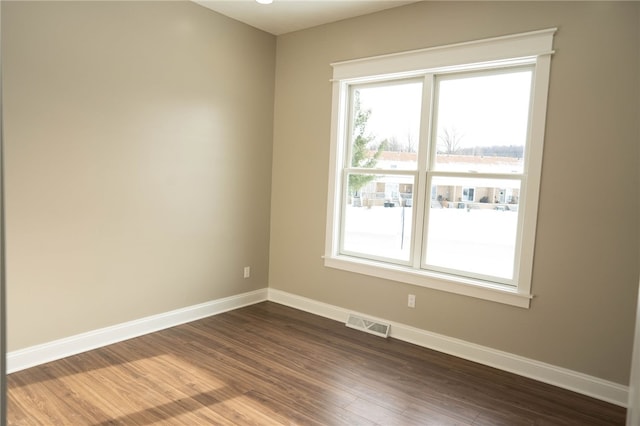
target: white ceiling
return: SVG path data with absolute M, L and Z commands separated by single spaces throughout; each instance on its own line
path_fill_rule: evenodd
M 274 0 L 273 4 L 265 5 L 259 4 L 254 0 L 191 0 L 196 3 L 229 17 L 265 31 L 275 35 L 278 35 L 311 27 L 371 13 L 416 2 L 416 0 L 323 0 Z

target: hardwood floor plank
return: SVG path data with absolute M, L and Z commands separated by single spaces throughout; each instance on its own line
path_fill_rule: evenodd
M 16 397 L 17 405 L 21 406 L 23 416 L 18 424 L 32 425 L 37 424 L 48 425 L 85 424 L 95 423 L 110 418 L 109 414 L 99 407 L 91 403 L 86 399 L 86 395 L 81 395 L 74 389 L 69 389 L 63 382 L 56 380 L 55 373 L 56 365 L 50 364 L 38 369 L 38 380 L 31 383 L 24 382 L 22 386 L 16 388 Z M 38 410 L 41 418 L 31 418 L 34 407 Z M 24 393 L 28 395 L 27 399 L 20 398 Z M 29 400 L 30 404 L 24 402 Z M 55 398 L 50 397 L 55 394 Z
M 389 338 L 384 339 L 348 328 L 343 324 L 270 302 L 264 302 L 81 354 L 8 375 L 8 425 L 198 425 L 202 424 L 223 425 L 525 425 L 624 425 L 625 409 L 525 378 Z

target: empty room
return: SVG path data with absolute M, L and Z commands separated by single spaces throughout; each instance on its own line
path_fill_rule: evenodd
M 640 3 L 610 1 L 272 1 L 1 1 L 3 235 L 2 240 L 2 413 L 10 425 L 208 424 L 421 425 L 640 425 L 637 319 L 640 246 Z

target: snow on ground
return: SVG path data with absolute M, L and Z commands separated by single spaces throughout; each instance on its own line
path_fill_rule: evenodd
M 431 208 L 430 213 L 430 223 L 428 231 L 428 250 L 426 258 L 428 265 L 505 278 L 512 278 L 517 226 L 517 212 L 486 209 L 449 209 Z M 344 247 L 347 251 L 406 261 L 410 259 L 411 236 L 413 207 L 397 207 L 391 208 L 379 207 L 365 208 L 348 206 L 346 210 Z

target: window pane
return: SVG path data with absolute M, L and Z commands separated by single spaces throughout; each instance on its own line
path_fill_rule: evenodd
M 508 280 L 513 278 L 517 231 L 520 184 L 518 180 L 494 179 L 433 177 L 432 182 L 426 254 L 426 264 L 433 267 L 457 271 L 465 275 L 480 275 L 503 278 Z
M 356 179 L 363 183 L 362 188 L 357 193 L 347 194 L 344 205 L 343 253 L 360 254 L 371 257 L 402 261 L 409 261 L 410 255 L 413 210 L 413 194 L 414 180 L 413 176 L 350 174 L 350 181 Z
M 422 82 L 416 81 L 372 86 L 360 86 L 355 88 L 352 94 L 353 98 L 351 152 L 351 158 L 350 167 L 380 168 L 385 169 L 416 170 L 422 94 Z
M 523 173 L 524 150 L 527 137 L 532 71 L 527 68 L 506 72 L 468 74 L 452 77 L 441 77 L 436 80 L 437 88 L 437 102 L 436 107 L 437 121 L 435 170 L 451 171 L 505 173 Z

